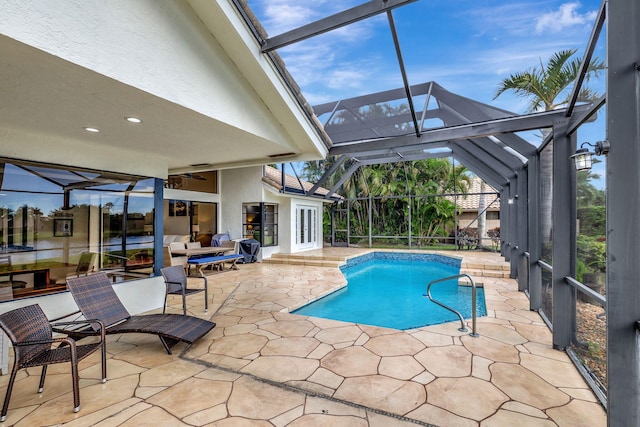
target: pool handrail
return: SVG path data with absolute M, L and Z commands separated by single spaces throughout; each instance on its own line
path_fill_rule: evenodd
M 466 332 L 468 331 L 462 315 L 456 310 L 439 301 L 435 300 L 431 295 L 431 286 L 437 283 L 465 277 L 469 279 L 472 289 L 472 331 L 469 335 L 473 337 L 480 337 L 476 330 L 476 296 L 477 294 L 475 282 L 471 276 L 463 272 L 462 274 L 434 280 L 430 282 L 427 287 L 427 292 L 422 296 L 427 296 L 431 301 L 450 311 L 454 312 L 459 318 L 461 323 L 461 327 L 457 329 L 462 332 Z

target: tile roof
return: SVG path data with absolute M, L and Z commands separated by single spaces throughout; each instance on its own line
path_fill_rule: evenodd
M 282 191 L 282 182 L 281 170 L 265 164 L 264 171 L 264 175 L 262 179 L 263 181 L 277 190 Z M 285 186 L 288 191 L 298 192 L 302 193 L 307 191 L 312 188 L 314 184 L 303 180 L 299 180 L 294 176 L 289 174 L 285 174 Z M 327 188 L 320 187 L 315 190 L 315 195 L 324 197 L 330 192 Z M 334 194 L 331 198 L 338 198 L 341 197 Z
M 473 177 L 470 182 L 469 188 L 466 194 L 462 195 L 458 195 L 456 202 L 461 209 L 465 211 L 477 211 L 479 205 L 482 180 L 477 177 Z M 486 199 L 487 211 L 500 211 L 500 201 L 498 191 L 487 183 L 485 183 L 484 193 L 496 193 L 494 194 L 487 194 Z M 447 199 L 454 202 L 454 196 L 446 196 Z

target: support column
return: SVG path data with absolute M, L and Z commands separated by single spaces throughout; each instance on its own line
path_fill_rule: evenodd
M 372 227 L 373 217 L 372 204 L 373 200 L 371 195 L 369 192 L 368 201 L 368 205 L 369 203 L 368 210 L 368 247 L 371 248 L 372 246 Z
M 517 225 L 518 201 L 519 197 L 517 193 L 518 185 L 518 181 L 517 176 L 510 180 L 509 189 L 511 204 L 509 204 L 509 240 L 511 244 L 509 248 L 510 272 L 510 278 L 517 278 L 517 268 L 519 244 Z
M 524 253 L 527 249 L 528 245 L 528 233 L 527 229 L 528 217 L 527 206 L 528 194 L 527 196 L 528 188 L 527 180 L 528 178 L 527 172 L 524 168 L 517 173 L 518 181 L 517 219 L 516 217 L 518 241 L 517 262 L 517 272 L 516 276 L 518 280 L 518 287 L 519 291 L 524 291 L 529 289 L 527 272 L 528 268 L 528 261 Z
M 509 195 L 507 186 L 500 191 L 501 210 L 500 223 L 500 239 L 501 243 L 500 254 L 504 257 L 506 261 L 509 261 L 509 249 L 508 245 L 509 239 L 509 230 L 508 228 L 510 212 L 508 201 Z
M 564 281 L 567 276 L 575 277 L 576 206 L 575 167 L 570 156 L 575 153 L 576 145 L 576 135 L 566 136 L 566 126 L 569 120 L 565 119 L 556 122 L 553 127 L 554 137 L 553 165 L 552 234 L 552 262 L 553 270 L 552 275 L 553 297 L 552 319 L 553 325 L 553 347 L 559 349 L 564 349 L 569 346 L 575 334 L 576 315 L 575 311 L 576 297 L 576 291 Z
M 640 204 L 640 101 L 640 5 L 637 1 L 619 0 L 608 0 L 607 49 L 608 62 L 607 85 L 607 137 L 611 147 L 607 160 L 607 328 L 608 426 L 640 426 L 640 340 L 634 328 L 635 321 L 640 320 L 640 288 L 638 279 L 640 259 L 640 221 L 637 214 Z
M 541 256 L 540 217 L 539 204 L 540 198 L 539 175 L 540 171 L 539 166 L 539 154 L 537 153 L 529 158 L 527 164 L 528 182 L 528 251 L 530 255 L 529 260 L 529 277 L 528 281 L 529 287 L 530 310 L 538 311 L 542 305 L 542 272 L 538 262 Z
M 154 276 L 160 275 L 160 270 L 164 265 L 163 235 L 164 233 L 164 201 L 163 197 L 164 187 L 164 180 L 156 178 L 154 181 L 154 217 L 153 221 L 154 233 L 154 242 L 153 246 L 154 250 Z

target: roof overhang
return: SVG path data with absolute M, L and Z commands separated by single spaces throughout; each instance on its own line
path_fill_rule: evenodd
M 234 6 L 227 0 L 193 0 L 187 5 L 175 6 L 197 25 L 204 25 L 204 29 L 227 56 L 224 61 L 235 64 L 237 77 L 256 95 L 254 102 L 266 113 L 259 117 L 248 117 L 243 121 L 230 122 L 168 99 L 75 63 L 22 36 L 19 30 L 0 33 L 0 76 L 0 156 L 156 177 L 166 177 L 167 173 L 229 168 L 263 164 L 279 161 L 303 161 L 323 158 L 328 150 L 325 138 L 275 70 L 272 62 L 261 53 L 259 45 L 239 17 Z M 135 127 L 123 119 L 128 115 L 143 116 L 143 124 Z M 81 128 L 88 124 L 100 128 L 100 134 L 89 134 Z M 265 132 L 256 131 L 251 125 L 268 122 Z M 55 30 L 56 20 L 52 17 L 51 25 Z

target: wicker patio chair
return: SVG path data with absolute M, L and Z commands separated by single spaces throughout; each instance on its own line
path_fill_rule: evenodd
M 166 287 L 165 300 L 163 308 L 163 313 L 165 313 L 167 298 L 168 295 L 182 295 L 183 310 L 183 314 L 186 315 L 186 296 L 201 292 L 205 293 L 204 301 L 205 303 L 205 312 L 208 311 L 208 298 L 206 284 L 204 288 L 187 288 L 187 277 L 184 268 L 181 266 L 178 265 L 161 268 L 161 272 L 165 281 Z
M 91 275 L 68 279 L 67 285 L 80 311 L 86 319 L 100 319 L 105 326 L 106 334 L 140 333 L 157 335 L 161 341 L 168 354 L 172 354 L 170 349 L 179 342 L 184 342 L 189 346 L 206 334 L 215 327 L 215 323 L 197 317 L 175 314 L 149 314 L 132 316 L 126 309 L 115 292 L 106 273 L 99 272 Z M 63 332 L 74 338 L 97 334 L 96 328 L 88 328 L 74 329 L 64 328 L 54 330 Z
M 98 327 L 100 338 L 99 342 L 81 345 L 77 345 L 75 341 L 69 337 L 53 338 L 52 327 L 39 305 L 35 304 L 12 310 L 0 315 L 0 327 L 7 335 L 12 343 L 14 350 L 14 361 L 0 417 L 1 422 L 5 422 L 12 391 L 18 369 L 38 366 L 42 366 L 42 370 L 39 384 L 38 393 L 42 393 L 48 364 L 53 364 L 70 362 L 72 375 L 74 406 L 74 412 L 78 412 L 80 408 L 78 362 L 97 350 L 101 348 L 102 366 L 102 383 L 106 382 L 106 366 L 105 331 L 100 321 L 62 322 L 53 325 L 87 324 L 89 323 Z M 52 349 L 52 344 L 60 343 L 58 347 Z

